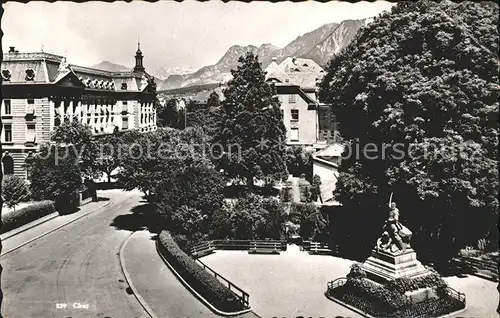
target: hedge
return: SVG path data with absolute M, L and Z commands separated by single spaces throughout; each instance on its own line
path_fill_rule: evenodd
M 36 220 L 52 213 L 56 212 L 56 210 L 53 201 L 41 201 L 17 210 L 11 212 L 7 214 L 2 216 L 3 225 L 0 231 L 0 233 L 4 233 Z
M 219 310 L 227 312 L 234 312 L 246 309 L 243 304 L 239 301 L 238 297 L 217 279 L 206 271 L 192 258 L 183 251 L 179 247 L 172 237 L 170 233 L 166 231 L 162 231 L 159 236 L 159 251 L 167 260 L 170 264 L 191 287 L 206 300 Z
M 446 283 L 437 273 L 431 273 L 431 274 L 424 276 L 414 278 L 402 277 L 389 281 L 384 285 L 387 289 L 403 294 L 406 292 L 417 290 L 423 288 L 429 288 L 440 289 L 448 287 Z

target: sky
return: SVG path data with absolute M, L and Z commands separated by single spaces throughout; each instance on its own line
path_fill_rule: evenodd
M 384 1 L 351 3 L 336 1 L 325 3 L 310 1 L 297 3 L 287 2 L 278 3 L 260 2 L 245 3 L 216 1 L 202 2 L 187 0 L 180 3 L 172 1 L 161 1 L 154 3 L 138 1 L 109 3 L 94 1 L 84 3 L 31 1 L 27 3 L 8 2 L 3 4 L 4 11 L 1 26 L 3 32 L 2 47 L 5 53 L 11 45 L 21 52 L 37 52 L 42 51 L 67 56 L 69 63 L 87 66 L 93 65 L 105 60 L 130 67 L 134 65 L 134 57 L 139 37 L 146 69 L 154 73 L 160 68 L 189 67 L 196 68 L 217 63 L 231 45 L 257 45 L 269 42 L 281 48 L 296 38 L 325 24 L 344 20 L 373 17 L 394 5 Z

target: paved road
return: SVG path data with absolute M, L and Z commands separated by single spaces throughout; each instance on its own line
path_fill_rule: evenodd
M 131 277 L 132 283 L 137 291 L 143 298 L 157 317 L 181 318 L 185 317 L 198 318 L 208 318 L 223 317 L 214 313 L 200 301 L 191 294 L 174 275 L 159 256 L 156 250 L 155 241 L 151 239 L 153 236 L 147 231 L 138 231 L 132 237 L 125 247 L 124 252 L 124 256 L 126 267 Z M 252 311 L 235 318 L 259 318 Z
M 139 224 L 134 224 L 131 212 L 134 207 L 142 204 L 139 192 L 123 192 L 119 190 L 102 191 L 101 196 L 111 198 L 110 204 L 101 210 L 92 213 L 20 249 L 0 258 L 3 267 L 2 284 L 4 295 L 2 313 L 7 318 L 46 317 L 147 317 L 146 313 L 137 301 L 135 297 L 127 292 L 128 285 L 125 283 L 119 262 L 118 253 L 121 245 Z

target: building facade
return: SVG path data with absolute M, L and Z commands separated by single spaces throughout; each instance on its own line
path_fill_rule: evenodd
M 313 175 L 318 175 L 321 179 L 319 203 L 325 205 L 337 205 L 333 195 L 336 188 L 337 180 L 339 174 L 338 169 L 341 162 L 341 156 L 344 148 L 338 142 L 338 124 L 330 106 L 319 102 L 317 96 L 317 82 L 321 80 L 324 75 L 324 70 L 311 59 L 294 58 L 287 58 L 279 64 L 274 60 L 266 69 L 266 80 L 276 86 L 276 92 L 281 103 L 281 108 L 284 122 L 287 132 L 287 144 L 303 146 L 312 150 Z
M 40 145 L 50 141 L 50 133 L 64 121 L 76 119 L 89 126 L 95 135 L 109 134 L 116 130 L 121 131 L 136 129 L 144 132 L 156 130 L 156 115 L 154 104 L 156 93 L 156 85 L 153 77 L 146 72 L 143 65 L 143 56 L 139 47 L 136 53 L 134 69 L 126 72 L 110 72 L 91 68 L 68 64 L 65 57 L 42 52 L 22 53 L 11 47 L 8 53 L 4 54 L 1 69 L 3 98 L 1 108 L 1 113 L 3 126 L 1 140 L 4 153 L 2 157 L 2 167 L 4 174 L 14 174 L 22 177 L 26 176 L 25 164 L 30 161 Z
M 317 97 L 317 82 L 323 77 L 324 71 L 320 66 L 310 59 L 294 58 L 287 58 L 279 64 L 273 59 L 272 63 L 265 69 L 266 73 L 266 81 L 274 84 L 279 100 L 280 100 L 284 123 L 287 133 L 287 144 L 313 147 L 316 149 L 320 149 L 326 146 L 328 140 L 333 138 L 335 128 L 334 117 L 329 106 L 318 102 Z

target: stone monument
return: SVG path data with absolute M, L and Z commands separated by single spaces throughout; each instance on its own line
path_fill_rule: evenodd
M 367 278 L 377 283 L 382 284 L 393 279 L 405 277 L 409 278 L 413 278 L 430 274 L 431 272 L 418 261 L 416 253 L 411 247 L 410 243 L 412 232 L 399 222 L 399 211 L 395 202 L 392 202 L 392 194 L 389 203 L 390 210 L 389 216 L 383 227 L 381 236 L 377 241 L 375 248 L 372 251 L 371 255 L 360 267 L 366 272 Z

